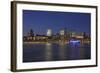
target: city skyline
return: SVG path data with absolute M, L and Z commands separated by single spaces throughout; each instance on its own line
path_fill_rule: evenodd
M 90 34 L 90 26 L 91 28 L 90 23 L 91 22 L 90 19 L 91 17 L 89 13 L 78 13 L 72 12 L 74 13 L 70 12 L 63 12 L 47 11 L 39 11 L 27 10 L 23 10 L 23 34 L 26 35 L 27 35 L 28 31 L 31 29 L 33 29 L 34 32 L 41 35 L 46 35 L 46 31 L 49 29 L 52 29 L 53 34 L 54 34 L 58 33 L 61 29 L 68 28 L 66 29 L 71 29 L 77 32 L 85 32 L 89 34 Z

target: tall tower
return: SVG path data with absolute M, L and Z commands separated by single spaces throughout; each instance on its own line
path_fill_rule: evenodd
M 30 36 L 34 36 L 34 32 L 31 28 L 28 34 Z
M 53 30 L 49 29 L 47 31 L 47 36 L 52 36 L 52 31 Z

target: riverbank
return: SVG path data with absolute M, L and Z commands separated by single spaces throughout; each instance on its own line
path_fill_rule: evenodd
M 60 41 L 48 41 L 50 42 L 42 41 L 43 42 L 38 41 L 32 42 L 34 41 L 27 41 L 22 43 L 27 44 L 46 44 L 51 43 L 51 44 L 55 43 L 60 44 L 68 44 L 69 42 L 68 41 L 64 42 Z M 82 41 L 79 43 L 84 44 L 90 44 L 92 42 L 88 41 Z
M 57 42 L 59 41 L 55 42 L 49 41 L 51 42 L 22 42 L 25 44 L 45 44 L 52 43 L 56 43 L 61 44 L 59 43 L 63 44 L 61 43 L 66 44 L 69 42 Z

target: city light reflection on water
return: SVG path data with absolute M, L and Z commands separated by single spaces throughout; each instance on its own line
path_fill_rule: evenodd
M 72 46 L 80 46 L 81 42 L 80 40 L 73 40 L 73 39 L 69 41 L 69 44 Z
M 48 60 L 52 60 L 52 52 L 51 54 L 52 50 L 52 44 L 51 43 L 47 43 L 45 47 L 45 56 L 46 56 L 45 60 L 50 61 Z
M 81 45 L 78 41 L 75 45 L 75 41 L 73 45 L 73 43 L 66 44 L 60 43 L 61 44 L 54 43 L 50 43 L 42 44 L 44 43 L 40 44 L 23 44 L 23 62 L 33 62 L 48 61 L 54 61 L 69 60 L 75 60 L 86 59 L 90 59 L 91 57 L 91 48 L 89 44 L 83 44 Z

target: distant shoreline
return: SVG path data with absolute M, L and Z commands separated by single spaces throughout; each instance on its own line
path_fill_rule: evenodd
M 49 42 L 47 42 L 22 42 L 25 44 L 45 44 Z
M 27 44 L 42 44 L 55 43 L 64 44 L 68 44 L 69 42 L 68 41 L 64 42 L 60 42 L 62 41 L 58 42 L 60 41 L 53 41 L 45 42 L 41 41 L 43 42 L 36 41 L 38 42 L 34 41 L 36 42 L 30 41 L 26 41 L 22 43 Z M 89 43 L 88 44 L 92 42 L 89 41 L 84 41 L 83 44 L 85 43 Z M 81 43 L 82 43 L 82 42 L 81 41 Z
M 25 44 L 44 44 L 53 43 L 64 44 L 68 44 L 68 42 L 57 42 L 59 41 L 54 42 L 50 41 L 51 42 L 22 42 Z

